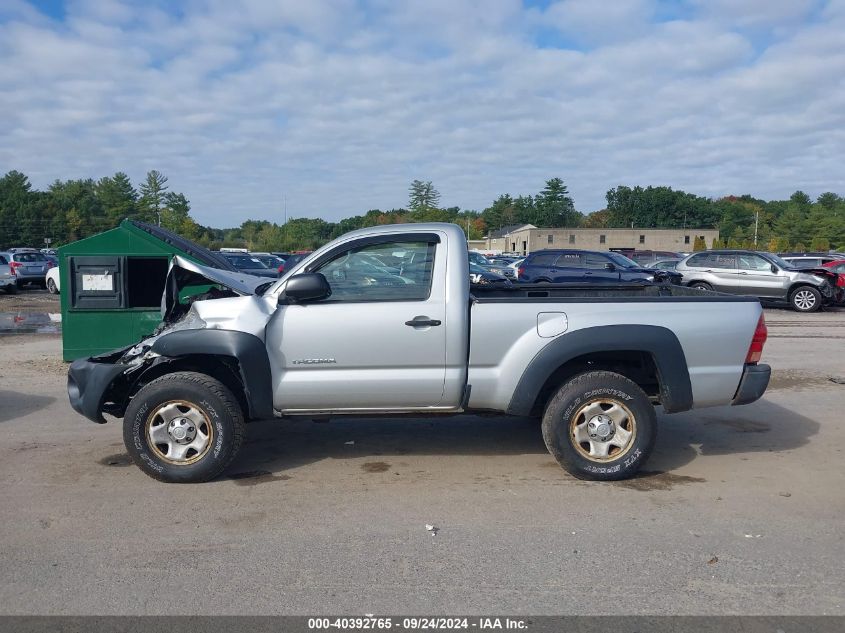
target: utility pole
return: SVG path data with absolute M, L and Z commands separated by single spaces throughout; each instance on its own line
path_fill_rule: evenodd
M 755 216 L 754 239 L 754 244 L 756 250 L 757 245 L 758 233 L 759 213 L 759 209 L 755 211 Z

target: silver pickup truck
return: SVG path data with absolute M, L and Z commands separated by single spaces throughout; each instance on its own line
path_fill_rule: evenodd
M 304 416 L 487 413 L 541 417 L 545 445 L 563 468 L 577 477 L 604 480 L 630 478 L 649 457 L 657 432 L 655 404 L 668 413 L 710 406 L 747 404 L 760 398 L 769 383 L 770 367 L 758 363 L 767 334 L 761 308 L 757 299 L 721 295 L 673 285 L 564 286 L 520 284 L 501 288 L 469 286 L 467 242 L 461 230 L 451 223 L 380 226 L 352 232 L 320 248 L 274 282 L 205 267 L 176 256 L 172 262 L 162 302 L 163 321 L 154 335 L 131 347 L 71 364 L 67 386 L 72 408 L 95 422 L 105 423 L 104 413 L 123 418 L 124 444 L 135 463 L 150 476 L 167 482 L 201 482 L 219 476 L 239 451 L 246 421 L 273 417 Z

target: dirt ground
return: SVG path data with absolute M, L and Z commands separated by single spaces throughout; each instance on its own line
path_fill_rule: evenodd
M 224 477 L 209 484 L 180 486 L 157 483 L 132 466 L 123 448 L 120 421 L 97 426 L 74 413 L 67 403 L 60 334 L 0 334 L 0 614 L 478 613 L 569 614 L 845 614 L 845 530 L 845 472 L 843 468 L 845 383 L 845 310 L 803 316 L 784 310 L 766 310 L 771 335 L 763 357 L 775 370 L 767 396 L 756 404 L 661 415 L 657 448 L 641 478 L 611 484 L 577 481 L 563 472 L 545 451 L 537 422 L 527 419 L 460 417 L 438 419 L 267 421 L 248 426 L 245 448 Z M 0 311 L 57 310 L 57 300 L 41 292 L 0 298 Z

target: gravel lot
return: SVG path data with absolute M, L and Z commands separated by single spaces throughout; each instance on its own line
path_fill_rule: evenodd
M 226 477 L 210 484 L 181 486 L 156 483 L 130 464 L 123 449 L 120 423 L 97 426 L 74 413 L 67 403 L 59 334 L 0 334 L 0 558 L 0 614 L 307 614 L 311 613 L 718 614 L 845 614 L 843 518 L 845 514 L 844 432 L 845 386 L 829 379 L 845 378 L 845 310 L 803 316 L 784 310 L 766 310 L 771 334 L 763 358 L 776 370 L 768 394 L 755 405 L 662 416 L 657 450 L 642 477 L 623 483 L 578 482 L 560 470 L 545 451 L 536 421 L 504 418 L 448 418 L 433 420 L 268 421 L 250 425 L 244 449 Z M 0 296 L 0 313 L 58 312 L 57 298 L 27 291 L 16 297 Z

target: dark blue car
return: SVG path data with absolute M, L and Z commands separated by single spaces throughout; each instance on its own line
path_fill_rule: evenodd
M 625 256 L 614 252 L 572 250 L 544 250 L 535 252 L 529 255 L 519 268 L 518 281 L 533 283 L 599 283 L 644 282 L 680 283 L 682 276 L 673 271 L 644 268 Z

